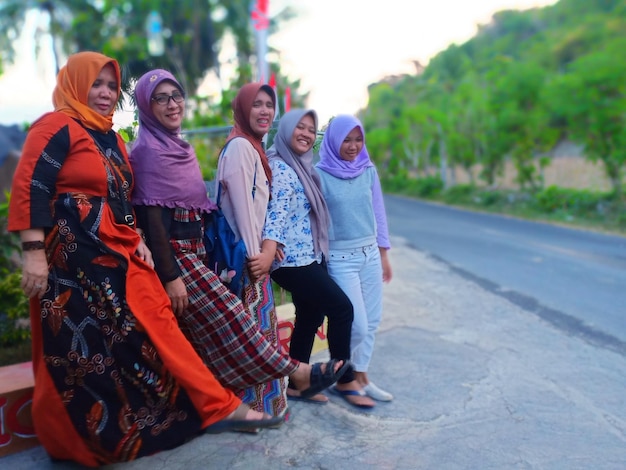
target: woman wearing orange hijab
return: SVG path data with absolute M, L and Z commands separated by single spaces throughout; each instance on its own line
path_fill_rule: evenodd
M 169 300 L 153 268 L 151 255 L 135 228 L 133 211 L 128 198 L 134 184 L 123 140 L 112 129 L 112 117 L 120 92 L 121 77 L 117 61 L 93 51 L 72 55 L 59 73 L 53 99 L 55 111 L 42 116 L 30 128 L 13 181 L 9 212 L 9 230 L 19 232 L 23 249 L 23 269 L 22 286 L 30 301 L 35 384 L 32 411 L 36 434 L 51 457 L 91 466 L 130 460 L 175 446 L 203 431 L 214 432 L 275 426 L 283 421 L 252 410 L 217 382 L 178 327 Z

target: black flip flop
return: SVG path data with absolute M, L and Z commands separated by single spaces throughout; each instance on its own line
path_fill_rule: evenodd
M 310 387 L 300 392 L 300 398 L 305 399 L 309 398 L 318 393 L 326 389 L 335 383 L 343 376 L 350 366 L 350 361 L 345 359 L 342 366 L 335 372 L 334 370 L 338 360 L 332 359 L 326 363 L 326 370 L 322 373 L 322 363 L 316 363 L 312 365 L 310 376 Z
M 342 398 L 349 404 L 357 408 L 364 409 L 372 409 L 376 405 L 372 405 L 358 404 L 353 402 L 348 398 L 351 396 L 367 396 L 362 390 L 358 391 L 354 390 L 340 390 L 335 387 L 333 387 L 329 390 Z
M 226 432 L 234 432 L 249 431 L 261 428 L 275 428 L 280 426 L 284 422 L 285 416 L 271 416 L 270 417 L 258 420 L 234 419 L 224 419 L 213 424 L 204 429 L 204 432 L 211 434 L 216 434 Z

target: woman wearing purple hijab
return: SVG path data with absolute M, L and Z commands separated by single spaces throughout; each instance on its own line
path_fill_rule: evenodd
M 386 216 L 378 174 L 365 145 L 365 134 L 362 124 L 355 116 L 340 115 L 332 119 L 324 135 L 319 154 L 320 160 L 316 167 L 321 180 L 323 194 L 327 204 L 330 216 L 329 240 L 330 252 L 328 263 L 328 270 L 331 276 L 350 298 L 354 308 L 351 345 L 355 376 L 368 396 L 378 401 L 392 401 L 393 395 L 379 388 L 369 380 L 367 373 L 374 346 L 375 334 L 382 318 L 382 284 L 391 280 L 392 272 L 387 253 L 390 247 Z
M 197 159 L 193 147 L 179 136 L 185 109 L 185 94 L 183 88 L 171 73 L 165 70 L 157 69 L 144 74 L 138 81 L 135 88 L 135 96 L 139 117 L 139 135 L 131 150 L 130 160 L 135 179 L 135 186 L 132 201 L 135 208 L 139 227 L 143 230 L 147 245 L 153 253 L 155 269 L 169 296 L 180 327 L 208 367 L 223 385 L 234 390 L 243 398 L 245 388 L 288 376 L 305 395 L 312 395 L 333 384 L 345 369 L 342 363 L 335 361 L 311 366 L 294 360 L 266 339 L 253 318 L 237 296 L 233 294 L 205 264 L 206 252 L 203 241 L 204 217 L 215 207 L 208 197 Z M 256 409 L 273 415 L 275 410 Z

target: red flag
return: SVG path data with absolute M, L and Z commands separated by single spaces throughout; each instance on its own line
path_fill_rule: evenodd
M 276 95 L 275 109 L 275 113 L 274 120 L 279 119 L 280 115 L 277 87 L 276 82 L 276 78 L 274 73 L 272 73 L 269 80 L 268 84 L 274 91 L 275 97 Z
M 290 110 L 291 102 L 291 96 L 290 87 L 286 87 L 284 97 L 284 111 L 285 113 L 289 111 Z
M 255 4 L 251 13 L 251 17 L 255 30 L 263 30 L 269 28 L 269 19 L 268 15 L 269 5 L 269 0 L 256 0 Z

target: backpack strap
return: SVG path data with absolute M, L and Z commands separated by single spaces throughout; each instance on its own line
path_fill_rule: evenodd
M 255 168 L 253 181 L 252 192 L 252 198 L 254 201 L 256 190 L 256 186 L 257 168 L 258 162 L 255 162 Z M 221 191 L 221 183 L 219 177 L 217 180 L 218 188 L 217 187 L 216 203 L 219 208 L 220 207 Z M 222 158 L 225 152 L 228 145 L 231 141 L 228 141 L 225 145 L 220 154 L 218 158 Z

